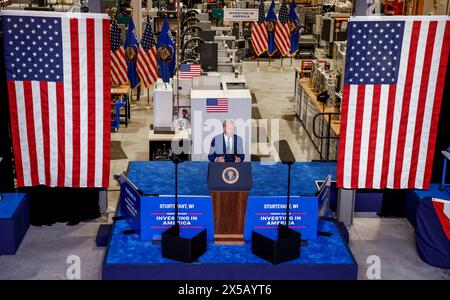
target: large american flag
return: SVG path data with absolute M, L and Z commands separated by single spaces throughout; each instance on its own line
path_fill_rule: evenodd
M 3 30 L 4 48 L 14 154 L 18 187 L 41 185 L 67 187 L 107 187 L 109 183 L 110 159 L 110 109 L 111 105 L 110 44 L 110 21 L 106 14 L 82 14 L 2 10 L 1 15 Z
M 121 36 L 121 32 L 117 24 L 116 20 L 111 21 L 111 76 L 112 84 L 117 85 L 128 83 L 127 66 L 125 56 L 125 52 L 122 41 Z
M 282 3 L 279 13 L 278 20 L 277 24 L 275 28 L 275 42 L 282 56 L 286 56 L 290 51 L 291 46 L 290 43 L 290 30 L 288 22 L 289 18 L 289 11 L 286 3 Z
M 449 17 L 444 16 L 414 16 L 410 17 L 356 17 L 349 19 L 348 35 L 338 159 L 337 180 L 338 187 L 351 188 L 372 188 L 376 189 L 391 188 L 400 189 L 407 188 L 428 189 L 430 181 L 440 108 L 445 80 L 450 41 Z
M 141 42 L 137 59 L 137 72 L 141 80 L 141 84 L 146 88 L 152 86 L 156 81 L 158 77 L 158 73 L 155 42 L 153 33 L 151 29 L 151 25 L 150 20 L 148 15 L 147 17 L 147 23 Z
M 264 1 L 260 0 L 258 8 L 258 18 L 257 22 L 254 22 L 253 25 L 251 37 L 251 41 L 256 54 L 259 56 L 267 50 L 268 46 L 268 36 L 265 18 Z

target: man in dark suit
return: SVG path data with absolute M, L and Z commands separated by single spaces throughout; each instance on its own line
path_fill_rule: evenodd
M 210 153 L 209 151 L 208 159 L 212 162 L 239 162 L 243 161 L 245 157 L 243 145 L 242 138 L 234 133 L 235 129 L 234 122 L 233 120 L 225 120 L 223 123 L 223 134 L 220 134 L 214 137 L 211 142 Z

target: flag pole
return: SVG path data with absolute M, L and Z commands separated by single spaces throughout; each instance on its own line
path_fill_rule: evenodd
M 296 54 L 291 54 L 290 59 L 290 69 L 294 69 L 293 62 L 293 56 Z
M 147 88 L 147 95 L 148 93 L 147 97 L 148 95 L 147 100 L 147 106 L 145 107 L 148 112 L 150 109 L 150 90 L 151 89 Z
M 257 56 L 257 69 L 259 72 L 260 68 L 260 63 L 259 56 Z
M 271 56 L 269 56 L 268 67 L 268 69 L 271 69 Z
M 177 53 L 176 57 L 176 61 L 177 81 L 176 91 L 177 95 L 177 102 L 176 119 L 180 118 L 179 117 L 179 79 L 180 81 L 179 72 L 179 67 L 181 50 L 180 47 L 181 43 L 180 34 L 181 26 L 180 19 L 181 9 L 180 4 L 180 0 L 176 1 L 177 6 L 176 11 L 177 9 L 177 27 L 178 31 L 176 35 L 177 37 L 177 42 L 176 49 L 177 49 L 176 53 Z
M 280 59 L 280 70 L 283 70 L 283 57 L 281 54 Z

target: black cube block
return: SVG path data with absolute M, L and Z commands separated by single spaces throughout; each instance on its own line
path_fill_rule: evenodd
M 99 227 L 96 238 L 96 243 L 97 247 L 106 247 L 109 239 L 110 233 L 111 235 L 112 225 L 110 224 L 101 224 Z
M 162 233 L 162 239 L 161 243 L 162 249 L 162 255 L 163 257 L 180 261 L 187 263 L 191 263 L 197 259 L 206 252 L 207 246 L 207 233 L 206 228 L 191 238 L 181 237 L 179 233 L 179 227 L 176 225 L 171 227 L 167 230 Z
M 301 239 L 301 234 L 281 224 L 278 228 L 278 239 L 273 239 L 252 230 L 252 253 L 265 260 L 275 265 L 295 259 L 300 257 Z

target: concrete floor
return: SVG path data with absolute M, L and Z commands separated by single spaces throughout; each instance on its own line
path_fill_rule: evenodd
M 132 108 L 131 122 L 127 128 L 123 127 L 118 132 L 111 135 L 112 140 L 120 141 L 128 159 L 111 161 L 111 173 L 108 197 L 108 213 L 99 219 L 72 226 L 61 224 L 39 227 L 31 226 L 15 256 L 0 256 L 0 279 L 67 279 L 66 273 L 72 264 L 68 259 L 72 255 L 79 256 L 81 264 L 81 279 L 101 279 L 101 267 L 105 249 L 95 247 L 95 237 L 99 224 L 109 222 L 114 214 L 119 194 L 119 187 L 112 176 L 125 171 L 130 160 L 148 160 L 148 129 L 152 119 L 152 112 L 145 109 L 146 96 Z M 380 260 L 381 279 L 450 279 L 450 271 L 431 267 L 420 260 L 415 249 L 414 230 L 407 220 L 402 218 L 376 218 L 356 218 L 350 230 L 350 247 L 359 265 L 358 279 L 367 279 L 366 273 L 370 265 L 366 262 L 370 255 L 377 255 Z M 257 70 L 255 62 L 245 62 L 244 71 L 250 90 L 256 94 L 258 108 L 263 118 L 272 119 L 279 119 L 280 131 L 280 138 L 287 140 L 298 161 L 308 161 L 312 159 L 318 159 L 318 155 L 301 125 L 294 115 L 293 108 L 294 71 L 290 69 L 279 70 L 280 61 L 276 60 L 269 71 L 266 62 L 261 62 L 260 70 Z M 286 59 L 284 63 L 286 68 L 290 61 Z

